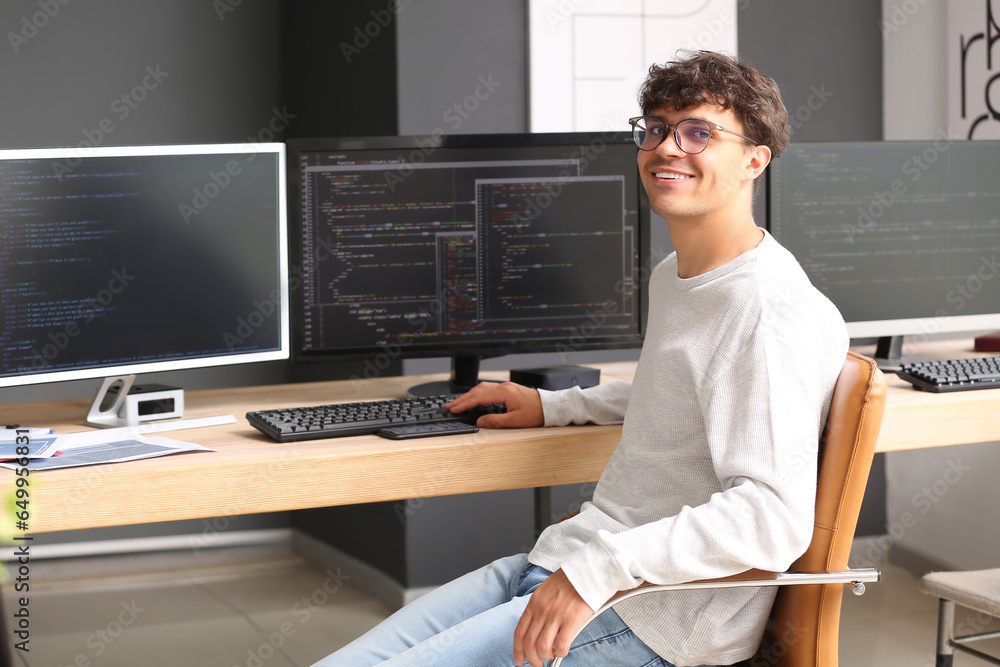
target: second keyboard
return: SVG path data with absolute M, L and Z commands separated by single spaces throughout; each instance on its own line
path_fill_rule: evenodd
M 947 392 L 1000 387 L 1000 357 L 982 357 L 980 358 L 954 359 L 938 361 L 929 361 L 903 365 L 897 375 L 901 378 L 913 384 L 914 388 L 934 392 Z
M 246 413 L 246 418 L 250 424 L 276 441 L 285 442 L 370 434 L 385 426 L 396 424 L 454 421 L 473 423 L 484 414 L 505 412 L 505 407 L 501 405 L 484 406 L 458 414 L 451 413 L 442 406 L 457 397 L 459 394 L 377 401 L 348 403 L 293 408 L 255 411 Z

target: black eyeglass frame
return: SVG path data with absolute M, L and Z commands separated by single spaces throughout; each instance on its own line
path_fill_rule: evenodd
M 759 143 L 747 136 L 727 129 L 720 125 L 696 118 L 684 119 L 675 124 L 669 124 L 654 116 L 637 116 L 627 120 L 632 127 L 633 141 L 639 150 L 648 151 L 655 150 L 669 135 L 672 128 L 675 143 L 682 152 L 693 155 L 703 153 L 710 143 L 711 135 L 700 150 L 694 151 L 688 151 L 681 144 L 678 129 L 681 124 L 688 122 L 695 122 L 700 123 L 710 129 L 725 132 L 740 137 L 757 147 Z M 636 133 L 641 129 L 647 135 L 649 130 L 645 127 L 641 128 L 637 126 L 639 122 L 649 118 L 663 124 L 666 130 L 655 145 L 649 148 L 643 148 L 644 140 L 640 140 Z

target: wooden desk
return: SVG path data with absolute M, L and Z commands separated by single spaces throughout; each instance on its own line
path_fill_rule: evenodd
M 45 471 L 31 475 L 30 533 L 222 516 L 594 481 L 617 443 L 621 427 L 572 427 L 561 429 L 482 430 L 472 435 L 398 441 L 366 436 L 283 444 L 272 441 L 245 422 L 244 414 L 251 410 L 404 396 L 407 386 L 440 377 L 407 377 L 376 379 L 359 384 L 348 381 L 188 392 L 185 398 L 187 418 L 230 413 L 238 418 L 237 424 L 164 433 L 166 437 L 198 443 L 217 451 L 189 453 L 139 461 Z M 59 432 L 82 431 L 89 399 L 0 405 L 1 423 L 52 426 Z M 14 472 L 4 470 L 0 476 L 11 480 Z M 604 377 L 611 378 L 615 372 L 609 367 Z
M 938 394 L 913 390 L 911 385 L 894 375 L 887 375 L 888 385 L 887 406 L 879 436 L 877 451 L 886 452 L 953 445 L 1000 441 L 1000 389 L 977 390 Z
M 620 426 L 596 426 L 483 431 L 473 435 L 399 441 L 367 436 L 287 444 L 273 442 L 248 425 L 242 415 L 249 410 L 402 396 L 409 385 L 435 378 L 411 376 L 373 380 L 357 385 L 349 381 L 188 392 L 186 417 L 233 413 L 238 419 L 237 424 L 171 432 L 166 436 L 202 444 L 218 451 L 175 455 L 140 461 L 46 471 L 31 476 L 31 533 L 234 515 L 594 481 L 598 478 L 619 439 Z M 905 383 L 890 375 L 888 404 L 878 450 L 887 451 L 1000 440 L 1000 388 L 940 395 L 914 391 Z M 80 431 L 90 401 L 82 400 L 0 405 L 0 422 L 53 426 L 60 432 Z M 602 365 L 602 379 L 631 378 L 634 363 Z

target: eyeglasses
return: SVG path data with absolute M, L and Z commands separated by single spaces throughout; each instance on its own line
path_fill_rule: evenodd
M 670 129 L 673 128 L 675 141 L 679 149 L 688 154 L 699 154 L 708 147 L 713 129 L 738 136 L 756 145 L 754 140 L 744 135 L 726 129 L 719 125 L 696 119 L 685 119 L 674 125 L 667 124 L 658 118 L 650 116 L 631 117 L 628 122 L 632 125 L 634 142 L 640 150 L 651 151 L 657 148 L 666 138 Z

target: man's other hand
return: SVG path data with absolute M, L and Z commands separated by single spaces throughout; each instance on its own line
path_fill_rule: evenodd
M 544 667 L 544 663 L 557 655 L 564 657 L 568 654 L 571 643 L 593 612 L 560 569 L 555 572 L 533 592 L 515 630 L 513 656 L 515 665 L 523 665 L 526 659 L 533 667 Z
M 506 413 L 482 415 L 477 422 L 477 426 L 484 428 L 518 428 L 544 426 L 544 418 L 540 398 L 536 389 L 509 382 L 501 383 L 481 382 L 477 386 L 444 406 L 453 413 L 460 413 L 481 405 L 502 404 L 506 406 Z

